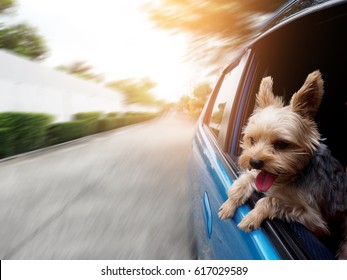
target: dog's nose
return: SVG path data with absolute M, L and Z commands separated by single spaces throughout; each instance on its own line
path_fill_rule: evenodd
M 252 168 L 257 169 L 261 169 L 264 165 L 264 161 L 260 160 L 256 158 L 251 158 L 250 160 L 250 164 Z

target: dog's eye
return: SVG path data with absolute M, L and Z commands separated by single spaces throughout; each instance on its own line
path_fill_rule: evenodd
M 278 150 L 284 149 L 288 147 L 289 143 L 284 141 L 276 141 L 274 144 L 275 149 L 280 149 Z
M 254 145 L 255 143 L 255 141 L 253 137 L 250 137 L 249 140 L 251 145 Z

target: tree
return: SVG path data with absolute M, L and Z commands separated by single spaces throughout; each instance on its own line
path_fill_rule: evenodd
M 15 0 L 0 0 L 0 14 L 1 14 L 7 11 L 11 8 L 15 6 Z
M 112 89 L 118 90 L 125 94 L 125 104 L 132 104 L 136 103 L 146 105 L 151 105 L 158 104 L 158 102 L 152 93 L 152 90 L 157 86 L 155 82 L 148 78 L 140 78 L 136 79 L 128 78 L 129 79 L 124 79 L 110 82 L 105 85 Z
M 193 115 L 194 116 L 199 116 L 210 94 L 212 90 L 210 84 L 208 83 L 201 83 L 194 88 L 192 95 L 192 97 L 189 103 L 189 110 Z
M 48 52 L 48 49 L 42 36 L 39 35 L 37 29 L 25 23 L 21 23 L 13 25 L 7 26 L 0 22 L 0 49 L 5 49 L 10 50 L 18 54 L 29 58 L 35 60 L 40 60 L 44 59 Z M 14 0 L 0 0 L 0 15 L 6 14 L 9 10 L 13 9 L 16 4 Z
M 178 102 L 178 106 L 181 110 L 188 111 L 192 116 L 197 117 L 199 116 L 208 98 L 211 93 L 212 89 L 209 83 L 201 83 L 196 86 L 193 91 L 191 95 L 192 96 L 186 95 L 182 96 Z
M 189 111 L 189 103 L 191 99 L 191 97 L 190 96 L 185 94 L 186 95 L 181 96 L 180 100 L 179 100 L 177 105 L 179 110 L 185 111 Z
M 0 29 L 0 48 L 7 49 L 12 51 L 23 56 L 30 58 L 34 60 L 40 60 L 44 59 L 47 52 L 47 48 L 42 37 L 38 34 L 36 29 L 26 24 L 22 23 L 21 24 L 13 25 L 6 28 Z
M 210 83 L 200 83 L 194 88 L 193 93 L 193 97 L 199 101 L 203 107 L 207 99 L 211 93 L 212 89 L 210 85 Z
M 88 80 L 92 80 L 98 83 L 104 82 L 104 78 L 103 74 L 97 74 L 93 72 L 93 67 L 88 64 L 87 62 L 83 61 L 76 61 L 66 65 L 61 65 L 56 67 L 55 69 L 61 71 L 74 75 L 80 78 Z
M 220 58 L 239 47 L 254 36 L 259 25 L 259 17 L 274 11 L 287 0 L 212 0 L 199 1 L 179 0 L 159 0 L 148 4 L 144 7 L 145 11 L 149 14 L 149 18 L 155 23 L 157 27 L 171 31 L 175 33 L 184 33 L 189 35 L 192 50 L 193 58 L 199 61 L 203 64 L 214 62 L 219 63 Z

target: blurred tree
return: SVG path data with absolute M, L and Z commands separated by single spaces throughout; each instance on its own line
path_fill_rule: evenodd
M 207 99 L 211 93 L 212 88 L 211 87 L 209 83 L 201 83 L 194 88 L 193 93 L 193 97 L 199 101 L 203 107 Z
M 239 47 L 254 36 L 259 26 L 261 17 L 274 11 L 288 0 L 210 0 L 200 1 L 178 0 L 159 0 L 151 2 L 144 7 L 145 11 L 149 14 L 149 18 L 160 28 L 169 30 L 175 33 L 184 33 L 189 35 L 191 46 L 191 55 L 196 60 L 203 64 L 219 63 L 221 57 L 225 57 L 225 53 L 229 53 Z
M 9 27 L 1 28 L 0 26 L 0 48 L 7 49 L 12 51 L 18 54 L 34 60 L 40 60 L 44 59 L 47 53 L 47 48 L 45 44 L 44 39 L 38 34 L 36 29 L 24 23 L 20 23 L 22 24 L 13 25 Z
M 127 79 L 119 80 L 110 82 L 105 85 L 111 89 L 120 90 L 125 96 L 125 103 L 132 104 L 136 103 L 146 105 L 153 105 L 158 104 L 158 100 L 153 96 L 152 90 L 157 86 L 155 82 L 148 78 L 144 78 L 134 79 L 129 78 Z
M 61 65 L 56 67 L 55 69 L 61 71 L 74 75 L 80 78 L 88 80 L 92 80 L 98 83 L 104 82 L 104 78 L 103 74 L 97 74 L 93 73 L 93 67 L 88 64 L 87 62 L 83 61 L 76 61 L 66 65 Z
M 196 117 L 198 117 L 200 114 L 212 90 L 212 89 L 209 83 L 201 83 L 195 87 L 193 91 L 191 100 L 189 102 L 189 110 L 192 115 Z
M 40 60 L 44 59 L 47 54 L 48 49 L 42 36 L 40 36 L 35 28 L 25 23 L 21 23 L 13 25 L 7 26 L 0 22 L 0 49 L 7 49 L 12 51 L 18 54 L 34 60 Z M 13 9 L 16 4 L 16 0 L 0 0 L 0 15 L 7 15 L 9 11 Z
M 0 0 L 0 14 L 1 14 L 9 10 L 9 9 L 14 7 L 16 3 L 15 0 Z
M 192 98 L 188 95 L 185 95 L 181 96 L 180 100 L 179 100 L 177 105 L 179 110 L 185 111 L 189 111 L 189 103 L 191 99 Z
M 191 95 L 192 96 L 186 95 L 182 96 L 179 101 L 178 104 L 179 109 L 183 110 L 184 111 L 189 111 L 189 112 L 192 116 L 197 117 L 199 116 L 212 90 L 212 89 L 209 83 L 201 83 L 195 87 Z

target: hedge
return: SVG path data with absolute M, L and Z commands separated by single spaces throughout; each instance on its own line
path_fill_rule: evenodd
M 98 124 L 99 122 L 99 127 L 98 132 L 102 132 L 133 124 L 148 120 L 156 117 L 160 115 L 159 113 L 143 113 L 131 112 L 121 113 L 111 112 L 113 113 L 108 113 L 106 117 L 99 119 Z
M 68 122 L 56 123 L 51 125 L 49 130 L 48 137 L 48 142 L 52 145 L 68 141 L 82 137 L 100 132 L 109 130 L 115 128 L 113 124 L 113 118 L 102 117 L 102 112 L 81 112 L 73 115 L 74 120 Z
M 107 112 L 107 117 L 115 118 L 119 116 L 121 113 L 115 112 L 109 112 L 108 114 Z
M 52 124 L 49 128 L 47 137 L 48 139 L 48 144 L 52 145 L 72 140 L 92 134 L 91 132 L 94 131 L 96 121 L 82 120 L 74 120 L 74 121 L 58 123 Z
M 120 126 L 117 125 L 117 122 L 118 118 L 114 117 L 105 117 L 103 118 L 98 120 L 98 130 L 99 132 L 103 132 L 111 130 L 116 128 Z
M 102 116 L 102 112 L 98 112 L 98 111 L 96 112 L 82 112 L 74 114 L 74 119 L 77 120 L 98 119 Z
M 2 158 L 10 156 L 14 154 L 15 146 L 14 144 L 12 130 L 9 128 L 0 128 L 0 158 Z
M 0 114 L 0 158 L 26 152 L 46 146 L 60 143 L 72 140 L 99 132 L 107 131 L 128 125 L 151 119 L 158 116 L 161 113 L 145 113 L 129 112 L 125 113 L 111 112 L 103 116 L 101 112 L 86 112 L 74 114 L 74 121 L 56 123 L 52 124 L 53 116 L 41 113 L 6 112 Z
M 74 120 L 82 120 L 86 121 L 85 126 L 86 124 L 86 132 L 85 130 L 86 135 L 89 135 L 94 134 L 99 132 L 98 129 L 98 122 L 102 115 L 102 112 L 97 112 L 99 111 L 95 112 L 83 112 L 74 114 Z
M 38 113 L 9 112 L 8 112 L 0 113 L 0 128 L 9 129 L 2 132 L 4 134 L 11 134 L 11 136 L 7 136 L 5 141 L 11 141 L 11 147 L 6 154 L 15 154 L 27 152 L 36 149 L 44 147 L 46 144 L 46 137 L 47 131 L 49 124 L 53 121 L 53 116 L 48 114 Z
M 144 121 L 149 120 L 153 118 L 157 117 L 161 114 L 159 113 L 154 113 L 136 112 L 128 112 L 119 117 L 119 122 L 123 124 L 124 125 L 128 125 Z

